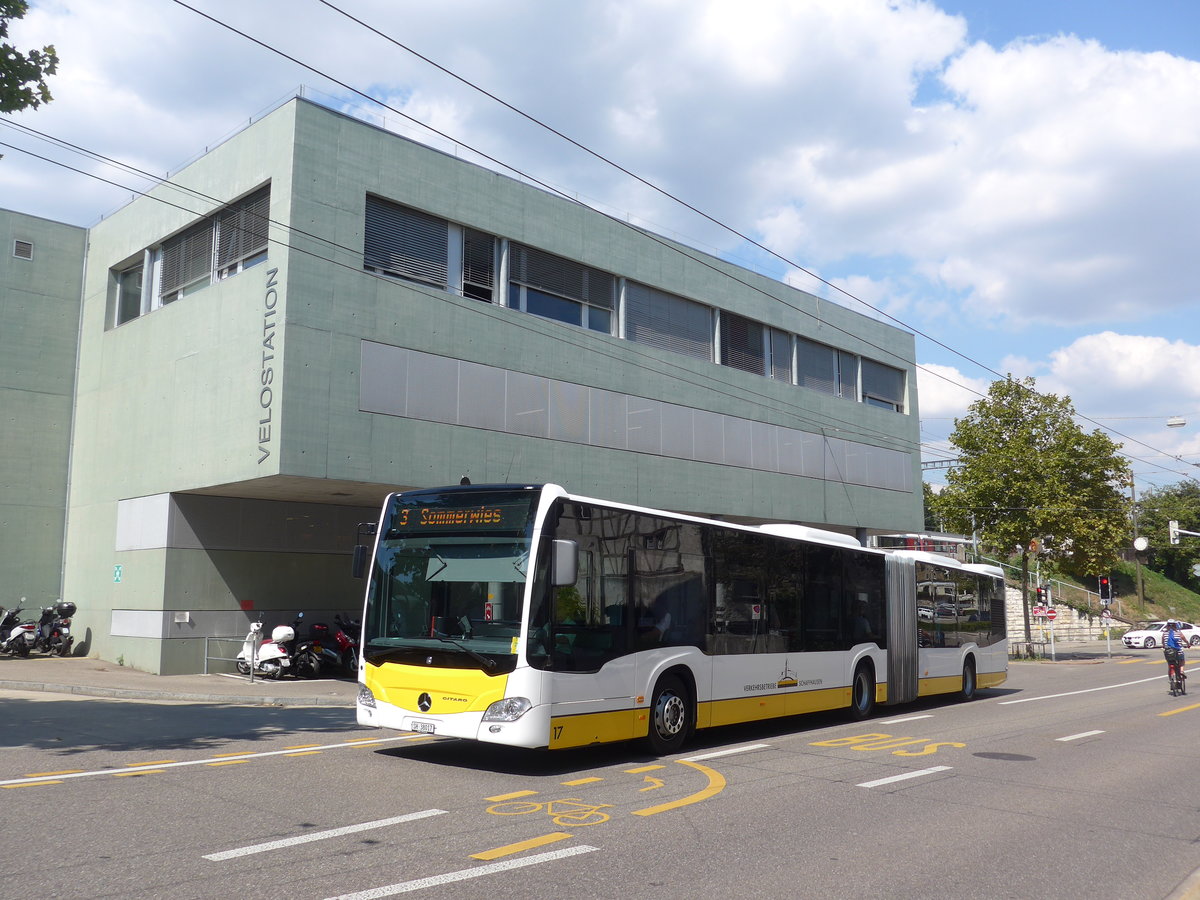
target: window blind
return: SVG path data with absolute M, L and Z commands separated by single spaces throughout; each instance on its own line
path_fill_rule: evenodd
M 447 284 L 448 260 L 448 225 L 446 221 L 378 198 L 367 196 L 364 247 L 364 266 L 445 288 Z
M 615 276 L 537 249 L 514 243 L 510 247 L 509 267 L 511 280 L 554 294 L 611 310 L 615 305 L 616 282 Z
M 735 314 L 723 311 L 720 317 L 721 351 L 721 364 L 754 374 L 765 375 L 764 344 L 763 340 L 764 336 L 762 324 Z
M 713 344 L 712 309 L 707 306 L 630 281 L 626 286 L 626 339 L 697 358 L 711 361 L 713 357 Z

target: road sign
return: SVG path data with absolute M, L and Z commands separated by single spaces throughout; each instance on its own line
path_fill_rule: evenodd
M 1195 564 L 1192 569 L 1193 575 L 1200 578 L 1200 564 Z
M 1046 614 L 1046 610 L 1044 606 L 1034 606 L 1032 610 L 1032 615 L 1035 617 L 1041 617 Z
M 1112 619 L 1111 613 L 1108 609 L 1104 609 L 1101 614 L 1101 618 L 1106 622 Z
M 1056 619 L 1057 614 L 1055 609 L 1051 608 L 1046 611 L 1045 614 L 1048 619 L 1052 621 Z

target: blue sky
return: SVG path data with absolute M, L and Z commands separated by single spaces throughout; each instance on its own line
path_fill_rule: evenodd
M 1200 5 L 1176 0 L 1125 2 L 850 0 L 636 0 L 612 2 L 345 0 L 338 7 L 759 242 L 796 266 L 783 264 L 546 132 L 316 0 L 188 0 L 194 8 L 389 104 L 390 112 L 169 0 L 38 0 L 10 36 L 20 47 L 54 42 L 62 59 L 50 106 L 0 120 L 0 206 L 87 226 L 148 183 L 55 142 L 56 138 L 155 173 L 173 171 L 302 85 L 412 137 L 472 158 L 472 147 L 603 209 L 743 262 L 916 333 L 924 458 L 945 457 L 951 424 L 1000 372 L 1035 376 L 1041 389 L 1071 397 L 1085 427 L 1108 429 L 1133 457 L 1139 491 L 1200 473 L 1200 255 L 1193 249 L 1200 178 Z M 1183 429 L 1165 426 L 1177 414 L 1189 420 Z

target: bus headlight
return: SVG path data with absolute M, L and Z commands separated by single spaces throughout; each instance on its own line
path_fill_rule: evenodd
M 514 722 L 531 709 L 532 705 L 528 699 L 521 697 L 513 697 L 494 702 L 488 707 L 483 716 L 483 722 Z
M 376 700 L 372 692 L 364 684 L 360 684 L 358 688 L 357 703 L 362 706 L 374 709 L 376 706 Z

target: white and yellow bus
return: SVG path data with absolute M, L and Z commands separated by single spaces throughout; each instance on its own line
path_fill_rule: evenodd
M 745 526 L 576 496 L 550 484 L 459 486 L 391 494 L 377 523 L 365 602 L 357 715 L 359 724 L 533 748 L 562 748 L 643 738 L 658 755 L 676 752 L 696 729 L 841 708 L 858 718 L 869 717 L 877 703 L 894 705 L 932 694 L 956 694 L 965 699 L 1005 681 L 1008 663 L 1001 570 L 918 551 L 884 551 L 865 548 L 846 535 L 794 525 Z M 974 614 L 925 619 L 918 616 L 918 585 L 953 584 L 958 608 Z M 363 575 L 370 548 L 356 549 L 356 570 Z

